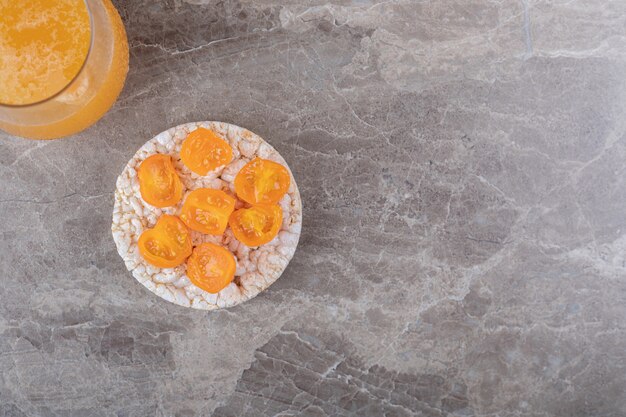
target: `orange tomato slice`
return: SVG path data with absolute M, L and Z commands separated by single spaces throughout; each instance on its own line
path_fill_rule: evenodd
M 236 269 L 236 262 L 232 253 L 223 247 L 210 243 L 202 243 L 194 249 L 187 263 L 187 276 L 194 285 L 210 293 L 217 293 L 233 281 Z
M 205 175 L 209 172 L 219 167 L 230 163 L 232 159 L 232 149 L 228 142 L 224 140 L 211 130 L 203 128 L 199 128 L 189 133 L 182 145 L 180 155 L 183 162 L 190 170 L 199 175 Z
M 222 235 L 226 229 L 229 218 L 235 207 L 235 199 L 221 190 L 202 188 L 193 191 L 187 196 L 183 205 L 180 218 L 190 229 L 207 234 L 216 235 Z
M 259 158 L 255 158 L 244 166 L 239 172 L 235 178 L 235 190 L 238 197 L 250 204 L 276 204 L 285 194 L 288 191 L 290 183 L 290 176 L 288 171 L 284 166 L 272 161 Z
M 142 257 L 149 263 L 155 266 L 163 268 L 170 268 L 175 267 L 183 263 L 192 253 L 192 243 L 190 234 L 186 226 L 178 217 L 170 215 L 163 215 L 158 219 L 154 228 L 144 231 L 139 238 L 138 245 L 139 251 Z
M 279 232 L 282 222 L 282 209 L 276 205 L 254 205 L 253 207 L 236 210 L 230 217 L 229 224 L 236 239 L 247 246 L 253 247 L 262 245 L 271 241 Z
M 179 202 L 182 197 L 183 187 L 182 183 L 176 172 L 170 156 L 161 154 L 156 154 L 149 157 L 142 162 L 138 170 L 138 178 L 140 186 L 140 192 L 143 199 L 149 204 L 158 208 L 172 206 Z

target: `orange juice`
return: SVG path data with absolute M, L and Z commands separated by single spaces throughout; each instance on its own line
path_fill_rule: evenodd
M 86 59 L 91 40 L 90 20 L 86 4 L 81 0 L 52 0 L 47 2 L 23 0 L 1 0 L 0 37 L 0 80 L 3 80 L 3 87 L 0 91 L 0 103 L 15 105 L 31 104 L 47 99 L 64 89 L 77 75 Z
M 42 139 L 56 138 L 76 133 L 95 123 L 114 103 L 123 87 L 128 69 L 128 46 L 125 30 L 119 15 L 109 0 L 0 0 L 0 129 L 19 136 Z

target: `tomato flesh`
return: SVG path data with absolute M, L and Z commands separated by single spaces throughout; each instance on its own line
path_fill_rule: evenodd
M 235 190 L 238 197 L 250 204 L 276 204 L 287 193 L 290 183 L 290 175 L 287 169 L 280 164 L 269 160 L 259 158 L 255 158 L 244 166 L 239 172 L 235 179 Z
M 187 263 L 187 275 L 190 281 L 198 287 L 210 293 L 217 293 L 233 281 L 236 269 L 236 261 L 232 253 L 223 247 L 210 243 L 202 243 L 194 249 Z
M 138 242 L 138 246 L 140 254 L 148 263 L 161 268 L 170 268 L 175 267 L 183 263 L 190 255 L 192 251 L 192 243 L 190 234 L 186 226 L 178 217 L 169 215 L 163 215 L 158 219 L 154 228 L 144 231 L 141 235 Z
M 219 235 L 223 234 L 227 226 L 229 218 L 235 207 L 235 199 L 221 190 L 202 188 L 193 191 L 187 196 L 183 205 L 180 218 L 190 229 L 207 234 L 215 235 Z
M 276 205 L 254 205 L 253 207 L 236 210 L 230 217 L 229 224 L 236 239 L 247 246 L 253 247 L 262 245 L 269 242 L 275 238 L 279 231 L 282 224 L 282 209 Z
M 182 183 L 174 167 L 171 157 L 167 155 L 160 154 L 156 154 L 149 157 L 142 162 L 138 170 L 138 177 L 141 195 L 144 201 L 155 207 L 161 208 L 176 205 L 182 197 L 183 189 Z
M 202 128 L 198 128 L 190 133 L 184 141 L 181 148 L 180 154 L 182 162 L 193 172 L 203 176 L 219 167 L 230 163 L 232 159 L 232 149 L 229 143 L 220 137 L 214 132 L 208 129 Z

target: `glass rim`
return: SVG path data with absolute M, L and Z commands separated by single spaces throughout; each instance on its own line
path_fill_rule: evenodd
M 90 40 L 88 49 L 82 64 L 80 68 L 75 75 L 62 89 L 50 96 L 36 102 L 24 104 L 7 104 L 0 101 L 0 108 L 11 108 L 16 109 L 33 107 L 52 100 L 67 91 L 69 87 L 73 84 L 82 73 L 92 52 L 94 42 L 94 38 L 93 34 L 94 30 L 94 21 L 92 12 L 89 5 L 89 0 L 82 0 L 87 10 L 87 13 L 89 17 L 90 33 Z

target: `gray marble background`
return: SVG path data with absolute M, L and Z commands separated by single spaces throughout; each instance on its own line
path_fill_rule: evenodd
M 311 416 L 626 416 L 626 2 L 622 0 L 442 0 L 438 1 L 304 0 L 117 0 L 131 42 L 131 68 L 125 89 L 112 111 L 92 128 L 73 138 L 37 143 L 0 134 L 0 416 L 213 416 L 218 417 Z M 288 161 L 299 183 L 305 206 L 303 234 L 296 256 L 281 279 L 258 298 L 230 310 L 209 313 L 184 309 L 158 299 L 130 276 L 117 254 L 109 231 L 115 178 L 138 147 L 153 135 L 174 125 L 195 120 L 222 120 L 252 129 L 274 145 Z

